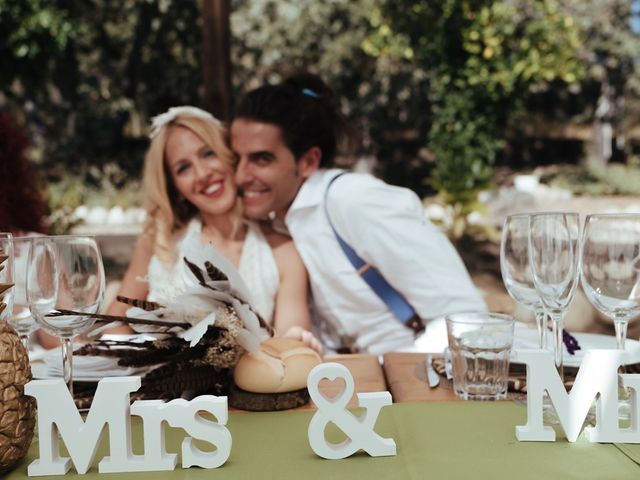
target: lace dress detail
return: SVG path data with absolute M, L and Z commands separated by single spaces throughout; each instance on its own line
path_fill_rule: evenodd
M 276 296 L 279 285 L 279 273 L 272 250 L 258 225 L 252 222 L 246 221 L 248 228 L 241 254 L 239 269 L 240 275 L 245 282 L 251 295 L 250 303 L 265 321 L 271 324 L 273 320 Z M 148 269 L 149 292 L 147 299 L 151 301 L 169 302 L 185 290 L 185 275 L 192 275 L 181 259 L 185 256 L 189 258 L 189 249 L 198 244 L 202 245 L 201 236 L 201 221 L 196 218 L 191 221 L 185 230 L 176 234 L 174 240 L 177 261 L 170 265 L 159 260 L 156 255 L 152 256 Z

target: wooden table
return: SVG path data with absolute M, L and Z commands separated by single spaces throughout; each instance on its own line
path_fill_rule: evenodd
M 354 379 L 355 391 L 349 403 L 349 407 L 357 407 L 356 393 L 369 392 L 391 391 L 394 403 L 433 401 L 455 401 L 459 400 L 451 388 L 450 382 L 442 377 L 440 386 L 432 389 L 426 384 L 425 353 L 399 353 L 395 352 L 384 354 L 384 364 L 380 365 L 378 356 L 366 354 L 328 355 L 324 357 L 324 362 L 335 362 L 346 366 L 350 371 Z M 336 395 L 344 388 L 344 381 L 338 380 L 331 382 L 324 378 L 320 384 L 320 391 L 330 398 Z M 313 410 L 317 407 L 311 402 L 299 408 L 301 410 Z
M 430 388 L 426 380 L 425 353 L 400 353 L 395 352 L 385 354 L 383 369 L 394 403 L 432 401 L 452 401 L 459 400 L 445 379 L 441 377 L 440 385 L 435 388 Z
M 389 390 L 392 395 L 394 403 L 433 401 L 446 401 L 459 400 L 450 387 L 446 379 L 442 378 L 440 386 L 432 389 L 426 384 L 425 353 L 399 353 L 395 352 L 384 354 L 384 365 L 380 364 L 377 356 L 366 354 L 328 355 L 324 357 L 324 362 L 336 362 L 346 366 L 350 371 L 354 379 L 355 392 L 348 406 L 353 407 L 357 406 L 356 393 L 365 392 L 376 392 Z M 333 397 L 344 388 L 344 383 L 341 379 L 333 382 L 323 379 L 320 384 L 320 390 L 329 397 Z M 311 402 L 300 408 L 304 410 L 315 409 L 315 405 Z
M 356 394 L 363 392 L 372 392 L 387 391 L 387 386 L 383 369 L 378 360 L 378 356 L 366 354 L 352 354 L 348 355 L 326 355 L 323 362 L 334 362 L 339 363 L 347 367 L 351 373 L 354 379 L 354 394 L 349 403 L 349 407 L 357 407 L 357 401 Z M 323 379 L 320 383 L 319 387 L 320 391 L 328 397 L 333 397 L 339 393 L 344 387 L 344 380 L 338 380 L 331 382 L 327 379 Z M 312 401 L 301 409 L 316 409 Z

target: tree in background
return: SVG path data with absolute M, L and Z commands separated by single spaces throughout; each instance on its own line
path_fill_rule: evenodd
M 392 183 L 407 185 L 423 196 L 437 188 L 448 202 L 460 205 L 462 219 L 473 204 L 477 191 L 491 182 L 493 163 L 514 130 L 519 130 L 535 109 L 564 120 L 575 118 L 590 126 L 603 70 L 624 99 L 625 118 L 638 118 L 640 107 L 631 100 L 638 83 L 638 36 L 629 30 L 630 3 L 622 0 L 443 0 L 438 2 L 375 0 L 318 2 L 313 0 L 233 0 L 231 20 L 234 95 L 303 67 L 323 75 L 343 101 L 343 109 L 363 134 L 359 156 L 376 160 L 376 172 Z M 55 206 L 87 202 L 87 192 L 68 180 L 69 172 L 99 189 L 114 191 L 140 174 L 149 118 L 173 105 L 189 103 L 202 106 L 202 23 L 200 1 L 140 0 L 74 2 L 67 0 L 0 0 L 0 107 L 22 112 L 35 140 L 35 157 L 54 186 Z
M 535 0 L 473 1 L 446 0 L 436 3 L 412 2 L 387 2 L 382 12 L 384 19 L 377 32 L 378 42 L 386 46 L 381 52 L 388 55 L 402 56 L 428 75 L 428 99 L 433 118 L 426 142 L 436 159 L 436 164 L 430 181 L 446 203 L 454 206 L 453 238 L 458 240 L 467 230 L 466 218 L 477 206 L 477 193 L 490 185 L 496 156 L 505 144 L 507 127 L 518 121 L 523 112 L 524 100 L 532 89 L 544 89 L 557 82 L 576 83 L 584 74 L 584 63 L 574 54 L 580 43 L 580 31 L 571 17 L 561 12 L 557 0 Z
M 596 95 L 601 105 L 604 100 L 610 103 L 609 119 L 613 125 L 615 136 L 615 146 L 628 157 L 632 154 L 630 143 L 626 141 L 627 132 L 640 123 L 640 55 L 640 31 L 632 29 L 633 3 L 637 12 L 640 12 L 640 2 L 625 0 L 563 0 L 561 7 L 563 12 L 575 20 L 581 31 L 584 40 L 578 48 L 579 56 L 587 60 L 587 75 L 581 86 L 584 92 L 592 91 L 595 95 L 582 95 L 592 101 L 583 107 L 582 115 L 593 120 L 597 115 L 598 102 L 592 100 Z
M 137 0 L 77 2 L 61 0 L 26 0 L 18 2 L 0 0 L 0 89 L 3 97 L 0 102 L 25 116 L 39 147 L 39 162 L 47 172 L 49 180 L 63 180 L 71 171 L 97 186 L 108 176 L 117 185 L 139 174 L 143 152 L 146 147 L 147 119 L 174 104 L 199 102 L 200 70 L 200 12 L 197 2 Z

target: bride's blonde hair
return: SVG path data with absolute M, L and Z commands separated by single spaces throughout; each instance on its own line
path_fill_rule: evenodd
M 187 224 L 198 212 L 197 208 L 182 198 L 175 187 L 165 159 L 165 146 L 170 131 L 177 126 L 189 129 L 204 141 L 229 167 L 232 172 L 234 168 L 233 154 L 227 144 L 227 131 L 223 125 L 210 119 L 183 113 L 152 131 L 152 139 L 145 157 L 143 180 L 143 188 L 145 193 L 147 217 L 143 234 L 153 238 L 154 252 L 161 261 L 168 263 L 175 261 L 175 253 L 173 247 L 173 234 Z M 240 222 L 242 209 L 240 201 L 237 197 L 233 212 L 237 218 L 236 227 Z

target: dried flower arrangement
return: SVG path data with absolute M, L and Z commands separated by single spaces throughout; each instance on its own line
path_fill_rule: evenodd
M 204 252 L 194 253 L 200 266 L 186 258 L 182 259 L 190 276 L 186 291 L 165 305 L 159 303 L 121 297 L 117 299 L 131 306 L 124 317 L 97 314 L 93 315 L 99 327 L 92 333 L 98 333 L 117 324 L 127 324 L 137 332 L 153 335 L 157 339 L 143 342 L 108 340 L 98 340 L 84 345 L 73 355 L 91 355 L 117 358 L 118 365 L 124 367 L 149 367 L 149 371 L 142 377 L 142 387 L 133 398 L 172 398 L 205 392 L 211 394 L 227 394 L 231 386 L 233 368 L 245 351 L 254 352 L 260 348 L 260 342 L 273 335 L 273 331 L 252 308 L 249 302 L 250 294 L 234 266 L 210 247 L 205 247 Z M 88 407 L 94 393 L 93 388 L 76 388 L 76 402 L 80 408 Z M 49 315 L 70 315 L 78 312 L 59 310 Z

